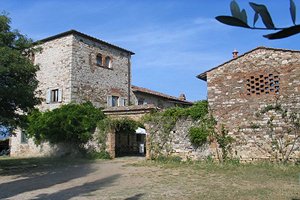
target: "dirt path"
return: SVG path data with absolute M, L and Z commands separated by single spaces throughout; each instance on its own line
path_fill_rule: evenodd
M 139 161 L 143 158 L 122 158 L 109 161 L 100 161 L 93 163 L 85 163 L 65 166 L 52 169 L 33 169 L 20 175 L 0 176 L 0 199 L 57 199 L 61 200 L 72 199 L 141 199 L 147 193 L 144 186 L 150 182 L 145 179 L 144 173 L 145 174 L 151 173 L 152 168 L 135 167 L 127 165 Z
M 69 162 L 63 160 L 63 165 L 43 162 L 41 166 L 12 165 L 10 166 L 18 168 L 17 170 L 12 169 L 7 170 L 4 166 L 0 168 L 7 171 L 0 171 L 0 199 L 18 199 L 22 200 L 31 199 L 40 199 L 63 200 L 75 199 L 126 200 L 160 200 L 170 199 L 174 200 L 207 199 L 294 199 L 300 199 L 300 183 L 298 180 L 299 168 L 287 168 L 286 171 L 279 168 L 242 167 L 221 168 L 210 166 L 196 168 L 183 166 L 171 168 L 158 167 L 158 165 L 147 165 L 141 164 L 142 158 L 121 158 L 113 160 L 90 162 Z M 139 161 L 139 167 L 131 165 Z

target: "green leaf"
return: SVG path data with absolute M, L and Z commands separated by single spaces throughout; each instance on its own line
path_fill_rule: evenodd
M 297 26 L 293 26 L 271 34 L 265 35 L 263 36 L 265 37 L 272 40 L 273 39 L 280 39 L 284 38 L 300 33 L 300 25 L 295 25 Z
M 237 18 L 229 16 L 217 16 L 216 19 L 217 20 L 222 23 L 227 25 L 234 26 L 242 27 L 246 28 L 250 28 L 250 26 L 241 20 Z
M 259 17 L 259 14 L 256 12 L 254 16 L 253 25 L 254 28 L 255 24 L 257 21 Z
M 241 19 L 240 18 L 240 10 L 239 6 L 235 0 L 231 1 L 230 5 L 231 13 L 233 17 Z
M 292 20 L 295 26 L 296 22 L 296 8 L 295 4 L 293 0 L 290 0 L 290 12 Z
M 263 22 L 266 27 L 266 28 L 270 29 L 274 29 L 275 27 L 269 12 L 268 11 L 267 7 L 266 6 L 262 4 L 258 4 L 251 2 L 249 3 L 250 5 L 256 13 L 258 13 L 262 19 Z
M 247 14 L 244 8 L 241 12 L 241 20 L 247 24 L 248 23 L 247 18 Z

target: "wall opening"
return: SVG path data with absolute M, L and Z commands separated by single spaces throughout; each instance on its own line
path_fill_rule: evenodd
M 121 130 L 116 130 L 115 135 L 115 151 L 116 157 L 129 156 L 145 156 L 146 152 L 146 134 L 140 132 L 134 131 L 129 131 L 125 129 L 119 129 Z
M 257 96 L 273 94 L 274 95 L 278 95 L 280 90 L 280 80 L 279 75 L 270 73 L 271 74 L 265 74 L 253 75 L 246 79 L 246 92 L 247 96 Z

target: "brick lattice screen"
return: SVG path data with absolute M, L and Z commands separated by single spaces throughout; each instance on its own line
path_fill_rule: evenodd
M 258 95 L 256 96 L 267 94 L 279 94 L 279 87 L 280 89 L 279 82 L 280 78 L 279 77 L 277 74 L 260 74 L 258 75 L 254 75 L 249 77 L 246 82 L 246 92 L 248 96 L 253 95 Z

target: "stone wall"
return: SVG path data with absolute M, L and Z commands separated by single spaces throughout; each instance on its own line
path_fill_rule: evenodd
M 43 99 L 42 103 L 37 107 L 42 111 L 49 109 L 53 109 L 59 107 L 63 103 L 69 103 L 71 100 L 71 79 L 72 57 L 72 53 L 73 35 L 68 36 L 49 41 L 37 46 L 42 48 L 42 51 L 40 53 L 36 53 L 34 61 L 35 64 L 39 65 L 40 69 L 36 74 L 39 84 L 37 90 L 41 92 L 39 96 Z M 47 91 L 50 89 L 62 89 L 62 102 L 52 103 L 47 104 L 46 101 Z
M 147 144 L 147 148 L 150 148 L 150 157 L 155 157 L 159 155 L 159 154 L 167 156 L 178 156 L 185 160 L 189 159 L 194 160 L 199 160 L 204 159 L 212 155 L 212 152 L 209 145 L 207 143 L 201 147 L 196 147 L 190 143 L 189 136 L 188 137 L 189 129 L 193 126 L 197 126 L 199 122 L 196 122 L 188 118 L 189 119 L 181 119 L 177 121 L 173 129 L 170 133 L 163 133 L 162 130 L 163 129 L 160 124 L 147 124 L 146 126 L 147 134 L 149 131 L 149 135 L 150 141 L 148 146 Z
M 72 78 L 72 101 L 79 103 L 86 101 L 91 101 L 96 107 L 107 107 L 107 96 L 111 95 L 121 97 L 128 99 L 130 83 L 130 63 L 131 55 L 128 53 L 109 47 L 109 46 L 92 41 L 77 35 L 75 35 L 73 40 L 72 63 L 72 70 L 71 74 Z M 111 60 L 111 64 L 110 68 L 97 64 L 97 54 L 101 54 L 104 62 L 105 57 L 109 57 Z
M 51 110 L 59 107 L 63 104 L 72 103 L 70 102 L 81 103 L 87 101 L 91 101 L 96 107 L 107 107 L 107 96 L 111 95 L 121 97 L 128 100 L 130 92 L 130 85 L 131 78 L 130 69 L 130 61 L 131 57 L 130 53 L 112 47 L 98 42 L 93 41 L 75 34 L 71 34 L 65 36 L 49 40 L 37 46 L 42 48 L 41 52 L 35 54 L 34 63 L 39 65 L 40 69 L 37 73 L 37 78 L 39 81 L 38 89 L 38 94 L 42 99 L 42 103 L 36 107 L 42 111 Z M 35 145 L 31 139 L 27 144 L 20 143 L 20 132 L 17 132 L 10 140 L 12 156 L 39 156 L 52 154 L 56 147 L 51 147 L 46 143 L 39 146 Z M 47 94 L 50 90 L 54 90 L 59 89 L 62 94 L 62 99 L 58 102 L 46 102 Z M 100 53 L 103 57 L 103 61 L 108 56 L 111 60 L 111 64 L 110 68 L 96 64 L 97 59 L 96 56 Z
M 73 149 L 75 148 L 69 145 L 65 144 L 58 144 L 52 145 L 48 143 L 43 143 L 40 145 L 36 145 L 33 140 L 31 138 L 26 141 L 22 141 L 21 136 L 21 131 L 17 130 L 15 135 L 11 136 L 10 141 L 10 151 L 11 149 L 10 156 L 13 157 L 33 157 L 54 156 L 74 155 L 78 154 L 77 149 Z
M 258 120 L 255 114 L 268 105 L 276 103 L 276 101 L 280 102 L 284 108 L 299 111 L 300 107 L 300 52 L 294 51 L 276 49 L 262 48 L 257 48 L 255 50 L 230 61 L 211 71 L 207 72 L 208 94 L 209 105 L 214 115 L 220 124 L 225 124 L 230 133 L 236 140 L 233 151 L 239 159 L 247 161 L 251 160 L 271 158 L 272 156 L 269 151 L 262 149 L 261 144 L 270 146 L 270 138 L 265 127 L 256 132 L 251 127 L 251 123 L 262 123 L 259 125 L 266 125 L 267 119 Z M 295 151 L 297 152 L 291 156 L 295 159 L 300 159 L 300 151 Z

